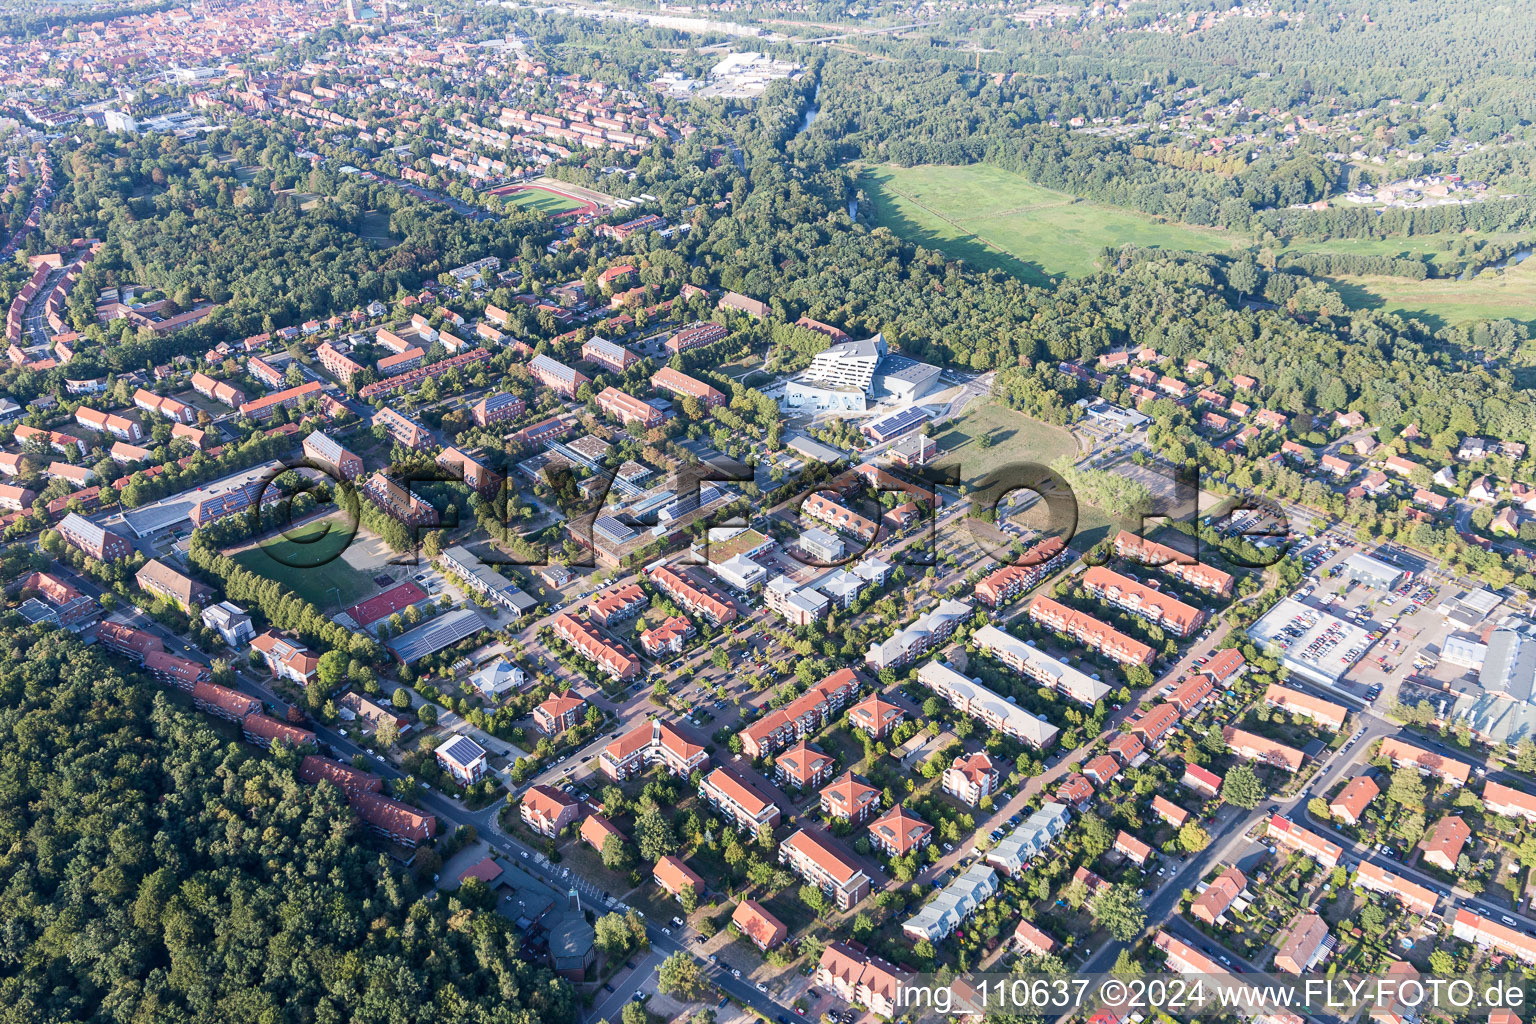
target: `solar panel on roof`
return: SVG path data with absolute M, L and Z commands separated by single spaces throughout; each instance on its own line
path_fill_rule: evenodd
M 918 408 L 914 407 L 886 417 L 870 425 L 868 429 L 872 432 L 887 437 L 895 436 L 915 428 L 927 419 L 927 413 Z
M 468 764 L 484 754 L 483 748 L 468 738 L 460 736 L 454 739 L 443 748 L 444 754 L 461 764 Z

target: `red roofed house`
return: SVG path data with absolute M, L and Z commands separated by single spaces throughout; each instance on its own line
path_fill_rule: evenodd
M 538 834 L 553 838 L 580 817 L 580 804 L 576 799 L 553 787 L 545 785 L 535 785 L 524 794 L 520 806 L 520 814 L 522 821 Z
M 1380 793 L 1380 789 L 1370 776 L 1361 776 L 1352 780 L 1328 805 L 1330 814 L 1351 825 L 1358 824 L 1368 806 Z
M 1214 928 L 1221 923 L 1226 912 L 1245 892 L 1247 884 L 1245 875 L 1235 866 L 1229 866 L 1215 879 L 1206 888 L 1191 904 L 1191 915 Z
M 995 792 L 999 781 L 999 774 L 990 757 L 982 751 L 970 755 L 956 758 L 944 772 L 941 783 L 943 791 L 972 806 L 979 804 L 981 800 Z
M 927 845 L 932 840 L 933 828 L 916 815 L 897 804 L 869 825 L 869 834 L 873 845 L 892 857 L 904 856 Z
M 692 888 L 696 896 L 702 897 L 708 891 L 704 880 L 676 856 L 669 855 L 659 859 L 653 870 L 653 880 L 671 896 L 678 899 L 685 888 Z
M 1122 830 L 1117 835 L 1114 842 L 1113 849 L 1138 866 L 1144 866 L 1153 853 L 1151 846 Z
M 755 945 L 763 951 L 776 947 L 788 937 L 788 929 L 784 924 L 767 911 L 756 900 L 744 899 L 737 905 L 730 921 Z
M 1191 763 L 1186 763 L 1186 768 L 1180 784 L 1213 799 L 1218 796 L 1222 781 L 1221 777 L 1202 767 Z
M 1422 860 L 1452 874 L 1456 873 L 1458 859 L 1472 834 L 1470 828 L 1461 817 L 1452 815 L 1444 818 L 1438 823 L 1431 834 L 1423 840 L 1420 847 L 1423 851 Z

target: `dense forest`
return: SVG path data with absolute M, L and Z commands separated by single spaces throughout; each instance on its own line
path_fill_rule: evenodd
M 468 897 L 433 895 L 378 852 L 337 788 L 298 783 L 296 754 L 262 754 L 229 739 L 230 734 L 66 633 L 4 626 L 0 635 L 0 853 L 7 882 L 0 906 L 0 1017 L 18 1022 L 205 1021 L 214 1024 L 471 1021 L 489 1024 L 559 1024 L 574 1020 L 574 1001 L 566 983 L 518 958 L 516 936 L 507 920 Z

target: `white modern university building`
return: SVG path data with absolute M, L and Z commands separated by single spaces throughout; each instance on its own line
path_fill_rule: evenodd
M 939 383 L 940 368 L 902 356 L 889 354 L 883 335 L 877 334 L 873 338 L 836 343 L 815 356 L 806 371 L 787 383 L 783 401 L 787 408 L 823 412 L 865 412 L 870 400 L 912 403 L 934 390 Z

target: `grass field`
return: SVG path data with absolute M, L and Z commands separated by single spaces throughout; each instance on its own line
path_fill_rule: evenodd
M 910 168 L 883 165 L 866 170 L 859 182 L 874 203 L 876 221 L 907 240 L 940 250 L 974 265 L 1007 271 L 1033 284 L 1047 285 L 1063 276 L 1079 276 L 1091 272 L 1102 247 L 1127 243 L 1178 250 L 1227 251 L 1247 241 L 1222 231 L 1156 221 L 1152 217 L 1083 200 L 1034 185 L 1018 174 L 980 164 L 964 166 L 926 165 Z
M 398 243 L 401 239 L 390 234 L 389 214 L 376 210 L 365 211 L 360 220 L 358 231 L 359 236 L 370 244 L 379 247 L 390 247 Z
M 342 519 L 334 517 L 300 526 L 283 535 L 275 535 L 231 556 L 243 568 L 277 582 L 327 612 L 369 596 L 376 589 L 369 577 L 349 567 L 340 554 L 352 540 L 351 531 Z
M 1512 319 L 1536 327 L 1536 258 L 1502 271 L 1487 271 L 1468 281 L 1442 280 L 1411 281 L 1399 278 L 1372 276 L 1345 276 L 1329 280 L 1352 309 L 1383 309 L 1421 320 L 1434 328 L 1483 319 Z
M 934 435 L 934 440 L 942 454 L 934 466 L 941 468 L 957 467 L 964 482 L 974 485 L 994 469 L 1011 463 L 1025 462 L 1048 465 L 1062 454 L 1077 454 L 1077 444 L 1069 431 L 1031 418 L 994 402 L 972 404 L 963 416 Z M 974 439 L 984 433 L 990 436 L 993 444 L 987 448 L 979 448 Z
M 539 189 L 524 189 L 505 196 L 504 201 L 509 205 L 538 211 L 547 215 L 553 215 L 581 208 L 584 204 L 568 197 Z

